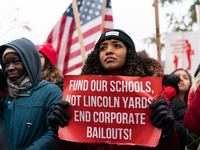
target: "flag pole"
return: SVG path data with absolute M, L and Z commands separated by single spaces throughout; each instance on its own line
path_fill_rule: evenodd
M 75 0 L 73 0 L 72 3 L 73 10 L 75 21 L 76 27 L 77 29 L 79 42 L 80 46 L 80 51 L 81 51 L 83 66 L 85 63 L 86 57 L 85 52 L 85 48 L 83 42 L 83 38 L 81 30 L 80 21 L 78 13 L 77 1 Z
M 105 13 L 105 0 L 103 0 L 102 5 L 102 17 L 101 30 L 101 35 L 104 31 L 104 27 Z
M 160 38 L 159 23 L 158 7 L 158 0 L 154 0 L 155 13 L 156 27 L 156 36 L 157 50 L 157 56 L 158 60 L 161 64 L 162 66 L 161 57 L 161 49 Z

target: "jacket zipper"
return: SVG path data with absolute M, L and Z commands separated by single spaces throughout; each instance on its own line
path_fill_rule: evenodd
M 31 95 L 27 95 L 25 94 L 23 95 L 19 95 L 14 98 L 14 104 L 13 109 L 12 122 L 14 121 L 14 117 L 15 109 L 15 102 L 18 97 L 22 97 L 25 96 L 23 97 L 27 96 L 27 97 Z M 13 122 L 12 124 L 12 138 L 13 136 Z

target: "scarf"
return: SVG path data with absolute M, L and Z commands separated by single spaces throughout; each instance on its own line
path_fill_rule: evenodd
M 163 93 L 164 93 L 169 100 L 171 100 L 172 97 L 176 97 L 182 100 L 183 101 L 179 96 L 180 95 L 176 93 L 176 89 L 175 88 L 171 86 L 167 86 L 167 87 L 163 85 L 162 88 Z
M 29 76 L 25 73 L 21 78 L 16 81 L 11 81 L 9 77 L 7 78 L 8 88 L 9 94 L 12 95 L 10 96 L 14 98 L 16 97 L 24 90 L 32 85 L 30 80 Z

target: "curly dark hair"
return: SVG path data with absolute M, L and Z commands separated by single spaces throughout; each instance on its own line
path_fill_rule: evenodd
M 44 80 L 49 81 L 53 83 L 57 83 L 58 81 L 62 80 L 62 74 L 58 67 L 57 66 L 52 64 L 49 60 L 49 58 L 48 60 L 45 56 L 45 61 L 44 70 L 42 71 L 43 77 Z
M 141 56 L 141 62 L 143 63 L 143 67 L 146 69 L 143 69 L 148 71 L 146 71 L 148 75 L 146 76 L 160 77 L 164 77 L 164 71 L 161 64 L 156 60 L 152 58 L 144 56 L 145 57 Z
M 153 76 L 153 74 L 154 72 L 150 70 L 148 65 L 152 65 L 150 64 L 154 61 L 151 61 L 148 59 L 144 57 L 140 56 L 138 56 L 135 50 L 130 47 L 126 46 L 127 48 L 126 61 L 124 69 L 124 76 L 142 76 L 140 77 L 149 76 Z M 100 62 L 99 55 L 99 48 L 95 48 L 88 56 L 87 60 L 86 60 L 85 64 L 82 69 L 81 75 L 108 75 L 108 73 L 103 68 Z

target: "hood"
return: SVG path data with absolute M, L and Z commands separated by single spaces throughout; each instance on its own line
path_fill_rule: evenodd
M 2 60 L 2 56 L 6 48 L 6 47 L 10 47 L 16 50 L 18 53 L 22 61 L 25 68 L 30 79 L 32 84 L 36 83 L 38 81 L 42 80 L 42 75 L 41 62 L 39 53 L 35 44 L 34 44 L 29 40 L 25 38 L 20 38 L 22 39 L 17 39 L 10 42 L 6 44 L 0 46 L 0 62 L 3 69 L 4 71 L 5 69 L 5 68 L 4 64 Z

